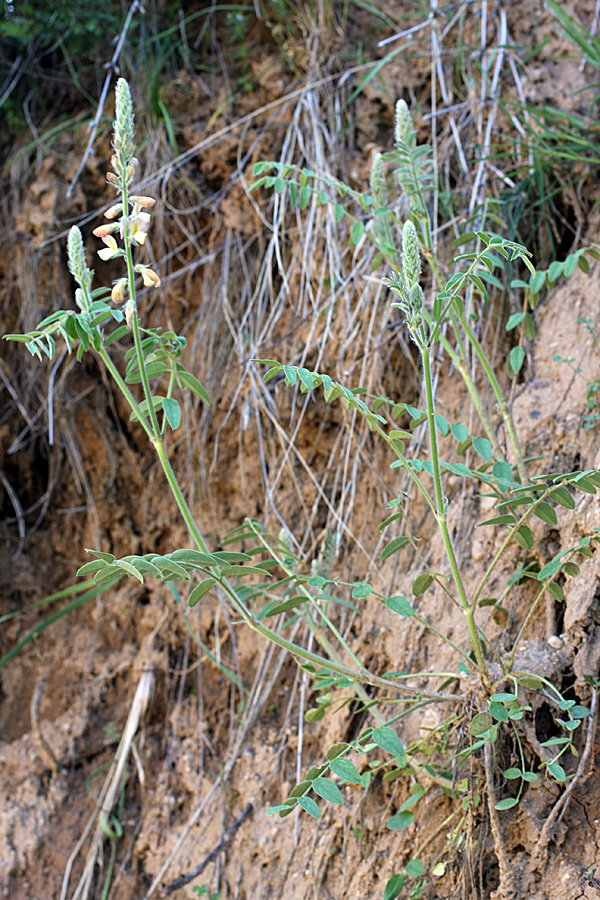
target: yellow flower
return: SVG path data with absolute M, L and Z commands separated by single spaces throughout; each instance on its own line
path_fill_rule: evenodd
M 147 237 L 147 233 L 143 230 L 139 228 L 134 227 L 131 237 L 134 242 L 141 246 L 145 243 Z
M 145 287 L 153 287 L 157 288 L 161 283 L 159 276 L 152 270 L 148 268 L 142 268 L 141 273 L 143 281 Z
M 112 235 L 102 236 L 102 239 L 107 246 L 107 248 L 98 251 L 98 256 L 105 261 L 109 260 L 117 255 L 122 254 L 115 239 Z

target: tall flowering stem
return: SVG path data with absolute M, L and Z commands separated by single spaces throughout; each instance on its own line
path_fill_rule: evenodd
M 447 502 L 444 496 L 435 419 L 435 394 L 433 386 L 431 354 L 438 328 L 431 330 L 429 324 L 424 315 L 424 296 L 419 281 L 421 270 L 419 243 L 416 228 L 411 220 L 404 224 L 402 238 L 402 270 L 386 282 L 399 299 L 392 304 L 404 312 L 411 337 L 418 347 L 422 362 L 426 396 L 427 420 L 435 499 L 434 511 L 451 569 L 459 604 L 465 618 L 478 668 L 482 686 L 488 693 L 492 686 L 480 639 L 474 619 L 475 605 L 468 599 L 447 523 Z
M 138 162 L 134 155 L 134 118 L 132 101 L 128 83 L 121 77 L 116 85 L 116 107 L 113 144 L 114 154 L 111 159 L 113 171 L 107 174 L 107 181 L 116 188 L 121 197 L 120 201 L 109 208 L 105 214 L 108 219 L 113 219 L 121 213 L 119 221 L 95 228 L 94 234 L 102 239 L 107 249 L 99 250 L 99 255 L 104 261 L 119 256 L 125 256 L 127 278 L 117 280 L 110 296 L 116 303 L 125 300 L 125 289 L 128 295 L 125 307 L 125 315 L 128 328 L 132 330 L 144 394 L 148 410 L 153 440 L 161 440 L 161 432 L 153 402 L 143 353 L 137 305 L 135 279 L 136 273 L 141 274 L 145 285 L 157 287 L 161 284 L 158 275 L 146 266 L 133 264 L 133 243 L 142 245 L 145 241 L 151 217 L 145 210 L 151 208 L 155 202 L 153 198 L 130 196 L 129 190 Z M 124 249 L 120 249 L 114 235 L 118 230 Z

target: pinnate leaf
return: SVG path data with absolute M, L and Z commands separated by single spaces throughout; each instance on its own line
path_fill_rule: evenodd
M 191 592 L 188 599 L 188 604 L 190 608 L 193 608 L 211 589 L 216 582 L 214 578 L 207 578 L 200 582 Z
M 343 758 L 332 759 L 331 766 L 331 771 L 343 780 L 353 784 L 361 784 L 361 777 L 355 765 L 350 760 Z
M 318 777 L 313 783 L 312 788 L 322 798 L 332 803 L 339 805 L 343 805 L 343 798 L 339 789 L 335 783 L 329 779 L 322 777 Z
M 403 874 L 396 874 L 390 878 L 386 884 L 384 891 L 383 900 L 395 900 L 400 894 L 404 886 L 405 880 Z
M 410 543 L 410 539 L 405 536 L 400 536 L 395 538 L 389 543 L 386 545 L 381 554 L 381 561 L 383 562 L 403 547 Z
M 386 826 L 389 830 L 396 831 L 403 830 L 411 826 L 415 819 L 415 814 L 409 811 L 403 811 L 405 812 L 400 812 L 390 818 Z
M 389 726 L 382 726 L 373 730 L 371 737 L 373 741 L 382 749 L 396 758 L 400 767 L 405 767 L 407 762 L 405 750 L 401 741 L 397 734 Z
M 399 596 L 386 599 L 386 605 L 388 609 L 401 616 L 407 618 L 414 616 L 414 610 L 407 598 Z
M 299 805 L 311 816 L 316 819 L 321 819 L 321 813 L 317 804 L 312 798 L 308 797 L 300 797 L 298 801 Z

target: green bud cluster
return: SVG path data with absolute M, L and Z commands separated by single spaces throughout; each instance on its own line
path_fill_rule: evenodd
M 419 282 L 421 271 L 421 262 L 418 238 L 415 226 L 410 220 L 404 224 L 402 238 L 402 274 L 394 272 L 391 278 L 385 279 L 385 282 L 400 299 L 392 304 L 403 311 L 406 316 L 406 322 L 414 339 L 419 343 L 420 339 L 416 336 L 423 323 L 424 294 Z
M 401 99 L 397 101 L 395 109 L 395 144 L 398 149 L 408 149 L 412 147 L 415 137 L 415 133 L 409 109 L 405 101 Z
M 85 276 L 86 266 L 85 254 L 82 235 L 80 230 L 77 226 L 73 226 L 69 232 L 67 245 L 68 255 L 68 264 L 70 272 L 78 283 L 81 283 Z
M 78 307 L 83 310 L 87 309 L 89 292 L 91 288 L 93 273 L 87 266 L 82 235 L 80 230 L 77 226 L 73 226 L 69 232 L 67 244 L 69 270 L 80 287 L 76 290 L 75 297 Z
M 132 100 L 128 83 L 125 79 L 119 77 L 116 87 L 116 109 L 114 127 L 114 135 L 113 146 L 121 166 L 125 169 L 134 155 L 134 120 Z
M 421 263 L 419 246 L 416 228 L 412 222 L 409 220 L 404 223 L 402 238 L 402 264 L 403 272 L 406 284 L 411 287 L 419 282 L 421 271 Z
M 370 190 L 378 208 L 386 207 L 387 203 L 387 195 L 385 177 L 385 164 L 381 152 L 376 152 L 373 156 L 371 164 L 370 177 Z

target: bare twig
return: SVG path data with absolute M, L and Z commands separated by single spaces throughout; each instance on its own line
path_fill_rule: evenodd
M 16 518 L 18 524 L 19 542 L 17 549 L 13 555 L 11 560 L 15 560 L 21 554 L 25 540 L 26 532 L 25 521 L 22 507 L 17 494 L 10 483 L 6 478 L 0 468 L 0 481 L 6 491 L 14 509 Z
M 202 863 L 188 874 L 165 886 L 165 893 L 170 894 L 189 883 L 201 874 L 208 865 L 215 860 L 231 841 L 243 823 L 253 811 L 252 803 L 248 803 L 242 812 L 227 830 L 224 836 L 216 847 L 205 858 Z
M 47 681 L 45 677 L 41 677 L 36 684 L 31 701 L 30 710 L 32 730 L 38 741 L 42 750 L 48 761 L 52 773 L 55 774 L 58 770 L 59 764 L 53 751 L 50 745 L 42 733 L 39 718 L 39 708 L 42 694 Z
M 569 784 L 552 809 L 544 824 L 529 864 L 528 876 L 530 880 L 544 855 L 547 847 L 552 837 L 554 828 L 558 823 L 564 814 L 567 806 L 575 788 L 583 776 L 591 757 L 594 743 L 593 738 L 594 734 L 598 695 L 598 688 L 594 688 L 590 708 L 591 715 L 589 719 L 585 745 L 575 774 Z
M 484 752 L 484 760 L 490 825 L 494 844 L 494 848 L 499 867 L 500 883 L 496 895 L 501 900 L 516 900 L 518 895 L 515 889 L 514 878 L 502 833 L 500 820 L 495 805 L 493 750 L 492 744 L 488 741 L 485 745 Z
M 132 18 L 137 9 L 143 10 L 141 0 L 133 0 L 117 42 L 111 61 L 106 66 L 108 71 L 104 83 L 95 117 L 90 126 L 91 134 L 83 157 L 77 171 L 69 188 L 66 196 L 70 197 L 92 151 L 97 131 L 99 126 L 112 77 L 117 68 L 118 61 L 131 23 Z

